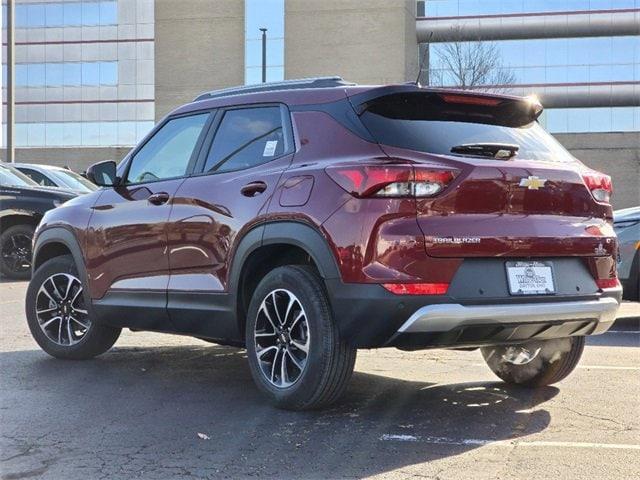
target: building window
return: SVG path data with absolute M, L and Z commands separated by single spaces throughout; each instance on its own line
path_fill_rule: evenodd
M 117 62 L 76 62 L 16 64 L 15 71 L 15 82 L 17 87 L 41 87 L 64 86 L 83 86 L 116 85 L 118 81 L 118 75 Z
M 104 147 L 123 146 L 130 147 L 135 145 L 155 126 L 153 121 L 125 121 L 121 122 L 60 122 L 38 123 L 15 123 L 15 141 L 16 147 Z M 6 125 L 2 124 L 3 135 L 6 131 Z
M 256 84 L 262 82 L 262 35 L 259 28 L 267 28 L 267 34 L 266 81 L 280 81 L 284 79 L 284 0 L 245 0 L 245 84 Z
M 117 24 L 117 0 L 102 0 L 100 1 L 60 2 L 19 4 L 15 5 L 15 28 L 34 28 L 80 26 L 104 26 Z M 3 27 L 6 27 L 6 6 L 3 6 Z
M 596 132 L 640 132 L 640 107 L 605 107 L 601 108 L 580 108 L 546 109 L 538 120 L 550 133 L 573 133 Z
M 637 0 L 592 0 L 588 1 L 582 0 L 426 0 L 425 5 L 427 17 L 443 17 L 511 14 L 568 11 L 581 11 L 638 8 Z
M 620 81 L 640 81 L 640 36 L 622 36 L 615 37 L 572 38 L 513 40 L 490 42 L 497 50 L 503 67 L 514 74 L 517 85 L 569 83 L 586 83 Z M 439 84 L 449 86 L 457 86 L 456 77 L 446 66 L 448 43 L 429 45 L 430 73 L 432 78 L 439 79 Z

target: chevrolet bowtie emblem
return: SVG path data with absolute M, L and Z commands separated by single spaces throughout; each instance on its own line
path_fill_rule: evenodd
M 547 181 L 546 179 L 542 179 L 536 176 L 528 176 L 530 177 L 520 179 L 519 187 L 525 187 L 530 190 L 537 190 L 543 187 Z

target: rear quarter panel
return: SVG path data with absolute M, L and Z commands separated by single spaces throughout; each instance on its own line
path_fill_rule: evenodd
M 424 239 L 416 220 L 415 200 L 381 199 L 356 199 L 341 188 L 324 172 L 325 167 L 341 163 L 366 162 L 389 159 L 378 145 L 364 140 L 342 126 L 325 112 L 293 112 L 294 131 L 298 147 L 292 165 L 284 174 L 269 210 L 269 219 L 300 221 L 312 225 L 323 234 L 337 262 L 343 282 L 356 283 L 378 283 L 386 281 L 426 281 L 426 276 L 437 281 L 448 281 L 462 261 L 455 259 L 436 259 L 425 256 Z M 308 188 L 309 178 L 313 178 L 313 184 L 307 200 L 290 206 L 288 200 L 298 194 L 291 195 L 286 189 L 297 185 L 295 179 L 304 179 Z

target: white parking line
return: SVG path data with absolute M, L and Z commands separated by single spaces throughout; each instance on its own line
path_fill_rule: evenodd
M 408 435 L 383 434 L 380 438 L 381 441 L 410 442 L 417 442 L 433 444 L 454 445 L 467 446 L 465 445 L 478 446 L 513 447 L 561 447 L 595 449 L 638 450 L 640 450 L 640 445 L 636 444 L 621 444 L 581 442 L 545 441 L 498 440 L 478 439 L 455 439 L 444 437 L 418 436 Z
M 613 370 L 640 370 L 640 367 L 632 366 L 611 366 L 589 365 L 578 365 L 577 368 L 586 369 L 590 369 Z
M 627 370 L 636 371 L 640 370 L 640 366 L 618 366 L 596 365 L 579 365 L 575 368 L 582 369 L 607 370 Z M 471 366 L 478 367 L 482 367 L 487 368 L 487 365 L 482 363 L 475 363 Z

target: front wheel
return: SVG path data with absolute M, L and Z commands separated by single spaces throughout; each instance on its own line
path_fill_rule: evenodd
M 98 324 L 93 321 L 84 288 L 73 259 L 69 254 L 48 260 L 36 270 L 28 286 L 26 300 L 26 315 L 29 328 L 34 339 L 44 351 L 54 357 L 64 359 L 88 359 L 105 352 L 112 346 L 120 335 L 121 329 Z
M 357 351 L 343 340 L 334 321 L 323 283 L 315 271 L 308 266 L 287 266 L 275 269 L 266 275 L 255 290 L 248 310 L 246 328 L 246 344 L 251 372 L 258 388 L 280 408 L 299 410 L 321 408 L 334 402 L 343 392 L 352 373 Z
M 492 371 L 505 382 L 530 387 L 539 387 L 559 382 L 569 375 L 576 367 L 584 350 L 585 336 L 576 336 L 565 338 L 528 342 L 523 344 L 500 346 L 484 347 L 480 350 L 486 362 Z
M 34 227 L 26 223 L 21 225 L 15 225 L 8 228 L 0 234 L 0 273 L 12 279 L 21 280 L 30 279 L 31 273 L 32 240 L 34 233 Z

